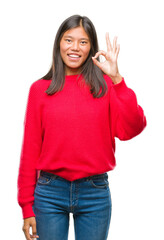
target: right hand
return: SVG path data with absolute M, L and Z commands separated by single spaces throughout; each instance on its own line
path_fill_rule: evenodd
M 26 218 L 24 219 L 24 223 L 22 229 L 25 235 L 26 239 L 27 240 L 33 240 L 33 238 L 39 238 L 39 236 L 35 233 L 37 233 L 36 226 L 36 221 L 35 217 L 29 217 L 31 218 Z M 32 234 L 31 236 L 29 229 L 30 231 L 30 227 L 32 227 Z

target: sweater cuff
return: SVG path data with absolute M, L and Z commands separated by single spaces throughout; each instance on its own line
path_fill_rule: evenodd
M 130 88 L 128 88 L 123 77 L 122 76 L 122 80 L 121 82 L 117 84 L 113 84 L 113 88 L 117 96 L 123 100 L 123 99 L 127 101 L 135 101 L 133 100 L 137 101 L 135 92 Z
M 35 217 L 35 215 L 33 211 L 32 205 L 27 205 L 23 207 L 22 208 L 23 219 L 31 217 Z
M 122 76 L 122 81 L 120 83 L 114 84 L 113 83 L 113 87 L 118 94 L 120 94 L 124 92 L 127 92 L 128 87 L 127 86 L 123 77 Z
M 113 87 L 116 89 L 122 88 L 122 87 L 126 86 L 127 88 L 125 81 L 123 77 L 122 76 L 122 81 L 116 84 L 113 83 Z

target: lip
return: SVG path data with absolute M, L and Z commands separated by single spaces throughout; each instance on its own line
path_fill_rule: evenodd
M 74 61 L 79 61 L 79 60 L 81 57 L 81 55 L 73 53 L 69 53 L 71 54 L 67 54 L 69 60 Z M 74 55 L 78 56 L 78 58 L 72 57 L 69 55 Z
M 81 55 L 76 53 L 70 53 L 66 55 L 75 55 L 81 57 Z

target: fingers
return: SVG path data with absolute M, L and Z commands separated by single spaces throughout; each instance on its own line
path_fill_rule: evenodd
M 107 53 L 105 51 L 101 50 L 97 52 L 93 58 L 97 58 L 101 55 L 103 55 L 105 57 Z
M 116 53 L 117 47 L 117 37 L 114 37 L 113 42 L 113 49 L 114 53 Z
M 106 37 L 107 49 L 108 52 L 112 50 L 112 46 L 109 38 L 109 33 L 106 33 Z
M 118 37 L 116 36 L 114 37 L 113 42 L 113 47 L 112 47 L 109 37 L 109 33 L 106 33 L 106 37 L 107 49 L 108 52 L 112 51 L 117 54 L 116 55 L 117 57 L 120 49 L 120 45 L 117 44 L 117 41 Z
M 31 239 L 30 237 L 30 240 L 36 240 L 40 237 L 37 235 L 30 235 Z
M 36 237 L 37 236 L 36 223 L 35 221 L 32 225 L 32 233 L 33 235 L 32 236 Z
M 116 51 L 116 57 L 117 59 L 120 49 L 120 45 L 118 45 Z
M 95 65 L 96 64 L 101 70 L 102 66 L 102 63 L 97 60 L 96 58 L 97 58 L 101 55 L 103 55 L 106 59 L 106 55 L 107 53 L 105 51 L 101 50 L 100 51 L 96 53 L 94 57 L 92 57 L 92 59 Z
M 35 234 L 32 234 L 32 236 L 29 232 L 29 228 L 31 227 L 27 227 L 23 229 L 25 236 L 27 240 L 34 240 L 35 237 L 36 239 L 40 237 L 39 236 Z
M 92 59 L 95 65 L 97 65 L 101 70 L 101 66 L 102 67 L 100 62 L 94 57 L 92 57 Z
M 31 218 L 24 219 L 24 224 L 22 229 L 25 235 L 26 239 L 27 240 L 34 240 L 35 237 L 36 239 L 40 237 L 35 233 L 37 232 L 36 229 L 36 222 L 35 217 L 31 217 Z M 30 227 L 32 227 L 32 235 L 28 232 L 30 232 Z
M 29 235 L 29 230 L 30 226 L 28 225 L 24 225 L 22 229 L 25 235 L 26 239 L 27 240 L 31 240 L 30 233 Z

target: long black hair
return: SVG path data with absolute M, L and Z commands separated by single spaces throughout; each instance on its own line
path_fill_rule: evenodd
M 104 72 L 103 74 L 102 70 L 93 63 L 92 58 L 99 50 L 97 35 L 95 28 L 93 24 L 89 18 L 85 16 L 75 15 L 73 15 L 65 20 L 60 26 L 57 32 L 56 37 L 54 42 L 52 62 L 50 69 L 46 75 L 41 78 L 48 80 L 52 79 L 51 83 L 46 91 L 47 94 L 50 95 L 62 90 L 64 86 L 65 80 L 65 65 L 61 57 L 60 52 L 60 42 L 63 35 L 67 30 L 81 26 L 83 27 L 89 38 L 90 39 L 91 47 L 89 54 L 86 60 L 83 64 L 81 68 L 81 71 L 79 75 L 79 77 L 81 73 L 84 77 L 86 84 L 90 86 L 90 93 L 94 95 L 93 96 L 94 98 L 98 98 L 102 97 L 105 93 L 107 89 L 107 85 L 103 77 Z M 97 59 L 99 60 L 99 56 Z M 100 94 L 100 90 L 101 88 L 101 92 Z

